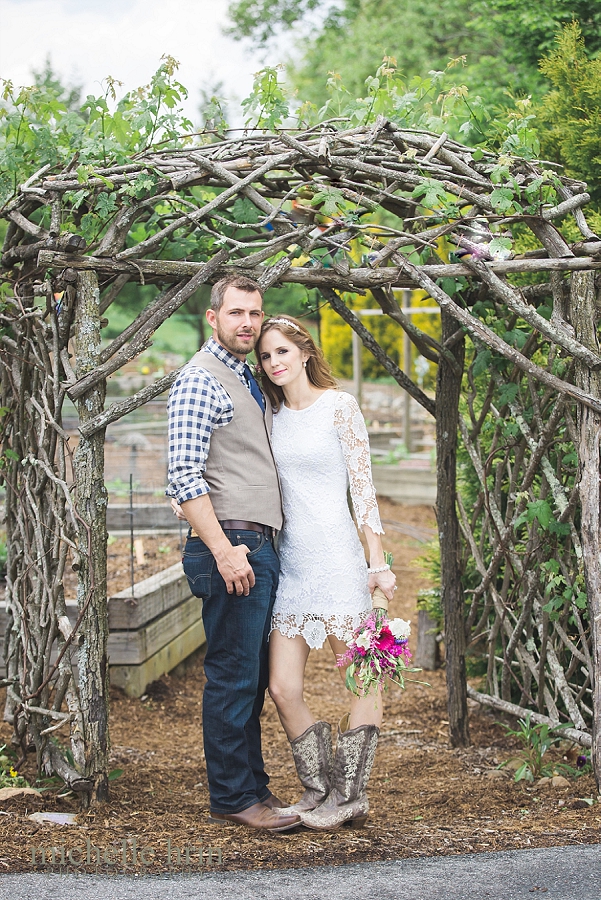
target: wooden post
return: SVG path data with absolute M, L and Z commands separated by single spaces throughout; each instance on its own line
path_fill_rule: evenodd
M 74 472 L 78 526 L 79 569 L 77 598 L 80 609 L 85 610 L 80 629 L 80 639 L 78 659 L 80 700 L 84 733 L 85 757 L 85 774 L 93 783 L 92 793 L 82 795 L 84 804 L 108 799 L 108 765 L 109 749 L 108 716 L 109 709 L 108 626 L 106 587 L 106 519 L 107 493 L 104 483 L 104 428 L 87 438 L 81 437 L 74 456 Z M 78 272 L 75 329 L 76 376 L 80 378 L 97 368 L 100 348 L 99 290 L 96 274 L 92 271 Z M 79 398 L 77 403 L 80 425 L 102 413 L 107 381 L 102 380 Z
M 581 533 L 584 569 L 592 640 L 592 657 L 594 673 L 592 702 L 593 708 L 592 761 L 598 792 L 601 792 L 601 548 L 600 521 L 600 460 L 601 416 L 583 404 L 577 404 L 578 431 L 579 488 L 581 506 Z M 594 272 L 579 272 L 572 275 L 570 298 L 570 315 L 576 338 L 593 352 L 599 353 L 597 330 L 599 312 L 595 302 Z M 593 396 L 601 398 L 601 371 L 589 369 L 583 361 L 575 360 L 575 376 L 577 386 Z
M 440 661 L 439 644 L 437 640 L 437 624 L 435 620 L 431 618 L 427 610 L 423 609 L 418 609 L 418 622 L 417 645 L 415 660 L 415 665 L 425 670 L 434 670 L 439 668 Z
M 437 493 L 436 512 L 440 544 L 442 605 L 444 610 L 447 697 L 450 737 L 453 746 L 467 746 L 470 742 L 467 705 L 467 685 L 465 663 L 465 647 L 464 595 L 461 581 L 459 525 L 456 508 L 456 462 L 459 407 L 465 348 L 463 339 L 454 345 L 452 352 L 460 368 L 452 368 L 441 353 L 438 366 L 436 402 Z M 456 322 L 450 314 L 441 309 L 442 345 L 456 330 Z
M 404 442 L 407 453 L 412 453 L 411 422 L 411 398 L 409 393 L 405 392 L 404 401 Z M 410 338 L 407 332 L 405 332 L 403 342 L 403 367 L 407 376 L 411 379 L 411 350 L 412 346 Z

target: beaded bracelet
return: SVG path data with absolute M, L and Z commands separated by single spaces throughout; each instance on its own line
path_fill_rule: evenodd
M 367 568 L 368 575 L 378 574 L 386 571 L 390 570 L 390 565 L 386 564 L 376 568 Z

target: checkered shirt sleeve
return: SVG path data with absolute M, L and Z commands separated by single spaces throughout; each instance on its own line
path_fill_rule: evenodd
M 173 497 L 180 503 L 208 493 L 210 489 L 204 477 L 211 436 L 214 429 L 227 425 L 233 418 L 233 403 L 225 390 L 214 377 L 204 369 L 194 366 L 187 366 L 173 383 L 168 402 L 169 459 L 167 496 Z

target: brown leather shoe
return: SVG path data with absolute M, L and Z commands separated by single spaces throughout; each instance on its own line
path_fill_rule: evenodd
M 230 822 L 254 829 L 275 832 L 287 831 L 299 825 L 301 820 L 299 815 L 279 815 L 276 810 L 272 810 L 264 803 L 259 802 L 238 813 L 228 814 L 210 813 L 208 821 L 214 824 L 222 824 L 226 822 Z
M 284 808 L 290 805 L 282 801 L 276 796 L 271 793 L 267 798 L 262 801 L 261 802 L 271 810 L 276 810 Z

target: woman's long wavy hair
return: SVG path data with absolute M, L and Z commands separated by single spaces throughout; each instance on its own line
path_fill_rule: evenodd
M 255 351 L 258 362 L 257 370 L 261 378 L 262 388 L 274 410 L 279 409 L 284 400 L 284 393 L 281 387 L 274 384 L 265 374 L 262 370 L 260 362 L 261 344 L 262 339 L 266 333 L 272 330 L 277 330 L 307 355 L 306 373 L 311 384 L 320 389 L 337 389 L 338 385 L 331 373 L 330 368 L 321 350 L 315 343 L 311 335 L 302 322 L 289 315 L 273 315 L 264 321 Z

